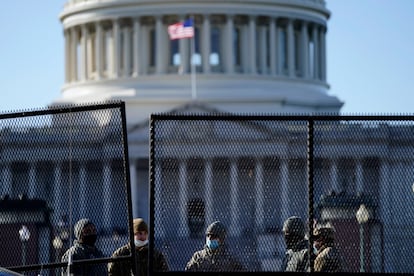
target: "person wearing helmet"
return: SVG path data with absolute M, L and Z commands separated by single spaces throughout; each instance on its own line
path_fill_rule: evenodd
M 103 252 L 94 245 L 97 239 L 97 230 L 95 224 L 90 220 L 86 218 L 82 218 L 76 223 L 74 227 L 74 233 L 75 239 L 72 247 L 69 248 L 64 254 L 61 259 L 62 262 L 67 262 L 69 266 L 62 269 L 62 275 L 68 275 L 68 268 L 70 275 L 106 275 L 106 268 L 104 263 L 100 264 L 72 264 L 72 261 L 87 259 L 104 258 Z
M 230 252 L 225 242 L 226 236 L 226 229 L 223 223 L 219 221 L 215 221 L 206 228 L 206 242 L 203 249 L 195 252 L 185 267 L 185 271 L 208 272 L 225 272 L 246 271 L 246 269 Z
M 329 225 L 318 225 L 313 232 L 314 242 L 313 244 L 316 257 L 314 261 L 314 272 L 339 272 L 343 271 L 343 258 L 338 250 L 335 245 L 335 237 L 334 239 L 335 232 L 333 227 Z
M 296 216 L 291 216 L 285 221 L 282 229 L 286 245 L 286 250 L 285 255 L 282 262 L 281 271 L 294 272 L 310 272 L 309 257 L 309 241 L 305 237 L 305 225 L 303 221 L 300 217 Z
M 134 274 L 133 266 L 130 261 L 112 262 L 108 263 L 108 276 L 121 276 L 134 275 L 141 276 L 148 275 L 149 254 L 148 237 L 149 233 L 147 223 L 141 218 L 134 218 L 133 223 L 134 241 L 135 247 L 132 251 L 135 255 L 136 260 L 138 265 L 137 266 L 138 271 Z M 169 271 L 169 267 L 166 258 L 162 252 L 154 248 L 153 255 L 153 266 L 154 271 L 159 271 L 164 272 Z M 116 258 L 123 256 L 127 256 L 131 255 L 131 248 L 129 242 L 114 251 L 111 257 Z

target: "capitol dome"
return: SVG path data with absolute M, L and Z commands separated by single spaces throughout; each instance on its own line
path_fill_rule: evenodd
M 119 100 L 125 101 L 128 123 L 138 123 L 147 119 L 150 113 L 168 111 L 194 101 L 223 112 L 276 113 L 338 113 L 343 104 L 338 98 L 328 94 L 329 87 L 326 77 L 326 40 L 327 22 L 330 15 L 323 0 L 210 0 L 206 1 L 174 0 L 70 0 L 65 5 L 60 17 L 64 29 L 65 47 L 65 80 L 60 97 L 51 104 L 73 104 Z M 193 38 L 170 40 L 167 30 L 169 25 L 189 19 L 194 19 L 195 33 Z

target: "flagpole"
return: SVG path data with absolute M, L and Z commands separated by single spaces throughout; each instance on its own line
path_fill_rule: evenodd
M 195 24 L 194 27 L 194 34 L 192 38 L 191 39 L 191 53 L 190 57 L 191 69 L 191 85 L 192 99 L 195 100 L 196 98 L 197 91 L 196 90 L 196 75 L 195 60 L 194 56 L 195 52 Z M 194 25 L 194 20 L 192 16 L 191 18 Z

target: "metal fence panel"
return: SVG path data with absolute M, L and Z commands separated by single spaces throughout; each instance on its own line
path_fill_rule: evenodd
M 412 231 L 414 224 L 414 211 L 411 203 L 414 199 L 412 166 L 413 162 L 413 116 L 280 116 L 157 114 L 151 116 L 150 127 L 150 189 L 151 250 L 160 250 L 165 254 L 173 271 L 184 271 L 193 254 L 205 246 L 206 230 L 210 223 L 219 220 L 225 225 L 227 232 L 226 242 L 232 254 L 244 265 L 248 272 L 280 272 L 286 246 L 282 229 L 286 219 L 291 216 L 300 216 L 305 223 L 306 238 L 310 240 L 308 251 L 312 272 L 319 264 L 318 253 L 314 253 L 313 242 L 320 241 L 322 226 L 333 230 L 333 243 L 342 258 L 344 272 L 397 273 L 412 273 Z M 224 267 L 221 271 L 233 271 Z
M 1 266 L 13 268 L 18 271 L 32 271 L 36 273 L 43 269 L 42 275 L 52 274 L 58 271 L 58 267 L 68 265 L 60 262 L 62 255 L 75 242 L 74 226 L 79 219 L 88 218 L 96 225 L 98 235 L 97 246 L 103 253 L 103 258 L 109 258 L 115 249 L 131 240 L 130 230 L 131 210 L 127 147 L 127 140 L 125 128 L 125 108 L 123 102 L 89 106 L 71 106 L 0 115 L 0 164 L 1 198 L 0 202 L 2 243 Z M 102 260 L 102 265 L 106 267 L 108 260 Z

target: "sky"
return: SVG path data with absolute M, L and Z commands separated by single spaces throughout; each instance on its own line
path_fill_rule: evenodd
M 411 15 L 414 10 L 414 0 L 326 0 L 326 6 L 331 13 L 329 20 L 326 42 L 327 54 L 327 81 L 330 86 L 329 94 L 338 97 L 344 104 L 341 113 L 363 115 L 382 114 L 413 114 L 414 92 L 411 82 L 414 78 L 414 26 Z M 0 16 L 0 113 L 31 110 L 45 107 L 60 96 L 60 92 L 64 82 L 64 48 L 63 29 L 59 19 L 65 0 L 14 0 L 12 1 L 3 1 Z

